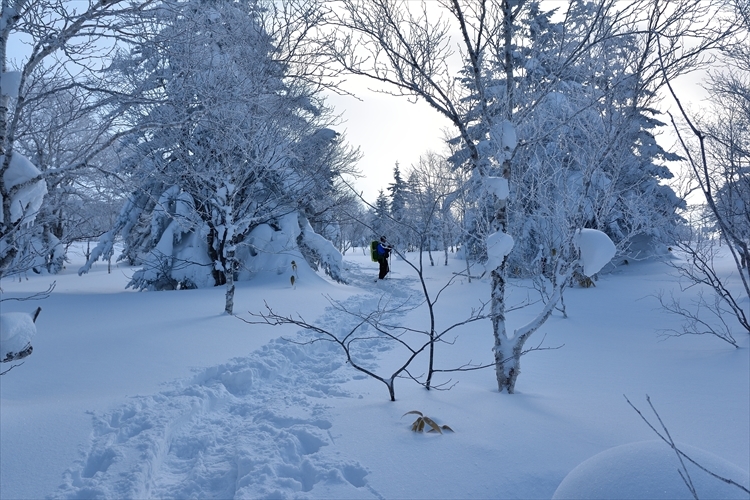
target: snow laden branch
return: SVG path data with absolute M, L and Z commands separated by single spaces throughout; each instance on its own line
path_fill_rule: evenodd
M 0 277 L 25 270 L 25 260 L 18 261 L 17 257 L 23 245 L 21 235 L 26 228 L 32 225 L 42 205 L 44 197 L 47 193 L 47 187 L 38 168 L 25 157 L 17 152 L 13 152 L 9 155 L 0 155 L 0 161 L 5 167 L 0 170 Z

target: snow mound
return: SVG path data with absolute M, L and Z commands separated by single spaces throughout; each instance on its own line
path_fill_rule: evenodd
M 680 463 L 674 451 L 664 441 L 645 441 L 623 445 L 606 450 L 583 462 L 565 477 L 553 495 L 552 499 L 643 499 L 658 500 L 693 499 L 692 495 L 678 473 Z M 699 498 L 704 499 L 748 499 L 748 495 L 739 488 L 725 483 L 709 475 L 692 464 L 684 461 Z M 697 448 L 678 443 L 678 447 L 695 461 L 714 473 L 747 486 L 750 482 L 747 472 L 715 455 Z
M 497 177 L 489 176 L 484 179 L 485 186 L 488 192 L 492 193 L 499 199 L 504 200 L 508 198 L 510 192 L 508 180 L 502 177 Z
M 500 266 L 505 258 L 511 251 L 514 245 L 514 239 L 509 235 L 501 231 L 499 231 L 489 235 L 486 240 L 488 259 L 485 268 L 490 271 L 495 269 Z
M 47 193 L 47 186 L 45 181 L 41 179 L 41 171 L 29 160 L 25 156 L 13 151 L 9 166 L 2 179 L 6 192 L 10 192 L 13 187 L 19 188 L 12 196 L 10 206 L 10 222 L 16 222 L 25 217 L 25 222 L 32 222 L 41 206 L 44 198 Z M 0 196 L 0 219 L 4 218 L 2 204 L 2 196 Z M 4 162 L 4 155 L 0 155 L 0 163 Z
M 609 237 L 601 231 L 593 229 L 582 229 L 576 233 L 574 241 L 576 246 L 580 251 L 581 259 L 583 266 L 584 274 L 589 277 L 599 272 L 605 265 L 609 263 L 616 253 L 616 247 Z
M 0 313 L 0 361 L 7 359 L 13 359 L 17 357 L 17 354 L 27 349 L 36 333 L 36 326 L 31 315 L 23 312 Z

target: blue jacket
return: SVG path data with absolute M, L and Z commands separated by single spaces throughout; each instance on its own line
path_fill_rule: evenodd
M 390 247 L 384 246 L 382 242 L 378 243 L 377 250 L 379 256 L 384 257 L 388 257 L 390 252 Z

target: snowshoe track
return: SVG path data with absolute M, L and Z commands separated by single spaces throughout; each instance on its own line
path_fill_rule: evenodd
M 311 497 L 376 498 L 380 496 L 367 483 L 367 469 L 360 464 L 343 458 L 337 453 L 329 430 L 332 426 L 326 402 L 327 398 L 354 397 L 342 388 L 342 383 L 362 376 L 345 364 L 345 357 L 337 345 L 327 342 L 300 345 L 277 338 L 249 355 L 201 371 L 191 379 L 176 383 L 174 388 L 155 395 L 136 397 L 122 406 L 103 415 L 95 415 L 91 446 L 82 460 L 66 472 L 64 483 L 52 498 L 302 498 Z M 348 310 L 366 310 L 383 295 L 392 296 L 395 300 L 411 302 L 405 280 L 393 279 L 382 282 L 373 292 L 349 298 L 344 304 Z M 333 332 L 345 331 L 356 320 L 329 306 L 317 321 Z M 358 347 L 359 358 L 376 367 L 378 355 L 390 348 L 386 342 L 375 338 Z M 356 267 L 349 269 L 350 283 L 373 290 L 369 275 Z M 298 332 L 298 341 L 310 340 L 308 332 Z

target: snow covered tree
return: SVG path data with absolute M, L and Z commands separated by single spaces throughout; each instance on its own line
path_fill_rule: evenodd
M 702 121 L 706 136 L 707 170 L 703 169 L 703 175 L 695 178 L 704 192 L 712 214 L 723 235 L 737 252 L 740 261 L 738 269 L 745 269 L 745 274 L 750 282 L 750 202 L 750 43 L 747 38 L 750 34 L 750 6 L 737 0 L 727 1 L 738 21 L 739 27 L 735 42 L 725 48 L 723 58 L 726 69 L 714 72 L 707 85 L 711 96 L 711 112 Z M 711 206 L 713 196 L 715 207 Z
M 393 94 L 423 99 L 453 124 L 464 152 L 462 162 L 471 173 L 471 192 L 490 213 L 490 234 L 486 237 L 487 267 L 491 275 L 491 297 L 496 377 L 500 391 L 514 392 L 524 343 L 552 314 L 568 279 L 577 265 L 582 264 L 587 274 L 596 268 L 584 261 L 560 262 L 552 270 L 554 287 L 547 302 L 535 319 L 514 331 L 509 331 L 506 320 L 505 291 L 508 276 L 507 257 L 513 247 L 508 202 L 514 170 L 513 160 L 518 146 L 518 124 L 522 123 L 522 110 L 533 108 L 561 79 L 559 74 L 551 73 L 540 84 L 540 92 L 525 101 L 519 95 L 519 79 L 527 69 L 519 64 L 523 36 L 518 23 L 539 2 L 520 0 L 447 0 L 438 4 L 444 17 L 435 14 L 427 5 L 387 0 L 340 0 L 335 23 L 342 28 L 336 47 L 338 60 L 348 71 L 390 85 Z M 670 71 L 678 71 L 706 46 L 700 46 L 688 54 L 680 53 L 683 36 L 695 26 L 694 20 L 709 20 L 708 11 L 696 0 L 679 1 L 666 10 L 658 3 L 637 0 L 619 8 L 619 3 L 612 0 L 601 0 L 593 4 L 593 16 L 576 18 L 584 37 L 572 38 L 557 67 L 565 68 L 581 60 L 603 43 L 627 34 L 627 30 L 613 30 L 612 18 L 620 20 L 620 26 L 641 30 L 640 25 L 647 22 L 673 43 L 667 51 L 673 64 Z M 457 75 L 451 64 L 455 44 L 451 33 L 458 33 L 460 54 L 465 68 Z M 593 233 L 578 231 L 571 232 L 571 247 L 582 234 L 606 235 L 590 228 Z M 655 51 L 653 42 L 643 61 L 653 63 Z
M 108 229 L 117 213 L 116 200 L 123 192 L 123 188 L 109 171 L 116 163 L 112 155 L 112 148 L 106 148 L 83 165 L 73 169 L 67 167 L 88 156 L 91 151 L 100 149 L 109 139 L 110 134 L 102 131 L 97 116 L 98 108 L 86 91 L 76 88 L 66 88 L 64 82 L 57 82 L 45 74 L 33 73 L 28 81 L 28 95 L 40 97 L 32 99 L 20 118 L 16 133 L 16 151 L 24 155 L 39 168 L 47 186 L 47 194 L 36 218 L 29 258 L 33 258 L 32 269 L 36 272 L 56 273 L 63 267 L 68 246 L 73 242 L 97 238 Z M 46 93 L 49 88 L 60 88 L 58 92 Z
M 447 265 L 448 253 L 448 248 L 452 244 L 451 231 L 455 225 L 451 209 L 459 186 L 458 180 L 449 163 L 443 157 L 432 152 L 428 152 L 420 157 L 419 161 L 416 165 L 412 165 L 409 170 L 409 223 L 418 239 L 415 246 L 421 251 L 427 250 L 431 265 L 435 265 L 432 250 L 443 250 L 445 255 L 445 265 Z
M 398 162 L 396 162 L 393 172 L 394 181 L 388 185 L 388 196 L 390 200 L 390 216 L 397 225 L 406 218 L 407 200 L 409 196 L 408 188 L 408 183 L 402 179 Z M 409 238 L 405 235 L 402 235 L 400 230 L 396 227 L 394 227 L 396 234 L 391 235 L 390 238 L 394 244 L 402 244 Z
M 408 195 L 408 184 L 402 179 L 398 162 L 396 162 L 393 172 L 394 181 L 388 185 L 389 196 L 390 200 L 390 212 L 394 219 L 398 221 L 404 217 Z
M 373 232 L 372 238 L 377 239 L 391 231 L 392 227 L 390 220 L 390 206 L 388 198 L 384 191 L 381 189 L 375 202 L 374 208 L 371 211 L 371 219 L 370 226 Z
M 84 6 L 49 0 L 3 0 L 0 16 L 0 196 L 3 207 L 0 213 L 0 276 L 29 269 L 39 264 L 39 252 L 44 253 L 55 247 L 54 241 L 47 241 L 39 251 L 36 246 L 49 232 L 34 226 L 33 222 L 44 201 L 45 179 L 51 175 L 57 177 L 85 167 L 124 130 L 112 134 L 75 158 L 68 158 L 60 168 L 48 169 L 34 164 L 16 148 L 21 137 L 42 136 L 45 132 L 43 124 L 35 122 L 33 114 L 41 109 L 43 102 L 52 103 L 58 94 L 85 90 L 87 112 L 92 113 L 98 108 L 97 127 L 100 133 L 106 132 L 121 114 L 122 109 L 106 109 L 108 100 L 115 91 L 100 80 L 101 62 L 119 41 L 126 37 L 133 18 L 128 16 L 148 8 L 153 0 L 89 2 Z M 13 41 L 24 43 L 28 51 L 11 61 L 8 50 L 9 43 Z
M 686 323 L 679 334 L 712 334 L 738 347 L 731 331 L 738 326 L 742 331 L 750 333 L 750 318 L 743 303 L 750 295 L 750 139 L 748 129 L 750 122 L 750 47 L 747 40 L 750 33 L 750 9 L 745 1 L 725 0 L 723 4 L 732 22 L 731 28 L 720 33 L 734 35 L 723 39 L 722 56 L 723 68 L 713 73 L 707 86 L 711 96 L 710 112 L 703 117 L 692 117 L 683 104 L 681 95 L 674 81 L 667 77 L 669 90 L 679 110 L 681 128 L 676 117 L 672 121 L 684 153 L 686 166 L 693 189 L 702 195 L 706 206 L 701 210 L 709 216 L 701 218 L 703 224 L 709 223 L 710 231 L 690 223 L 682 234 L 677 233 L 675 244 L 685 255 L 685 263 L 676 266 L 680 274 L 691 285 L 707 285 L 714 299 L 706 301 L 701 294 L 691 308 L 684 308 L 676 298 L 669 302 L 661 298 L 662 305 L 670 311 L 685 317 Z M 734 287 L 729 279 L 721 273 L 715 263 L 719 242 L 709 234 L 714 232 L 723 240 L 735 264 L 740 283 L 740 287 Z
M 616 11 L 600 3 L 579 1 L 571 2 L 561 21 L 553 21 L 552 12 L 543 12 L 537 2 L 528 2 L 526 14 L 518 19 L 513 63 L 520 69 L 514 76 L 514 123 L 523 143 L 515 152 L 512 163 L 509 224 L 518 241 L 508 259 L 513 273 L 533 275 L 557 258 L 574 259 L 570 239 L 575 227 L 596 228 L 606 232 L 618 245 L 621 252 L 636 257 L 661 248 L 676 220 L 675 210 L 682 203 L 663 181 L 673 176 L 663 162 L 677 160 L 677 156 L 667 152 L 656 142 L 655 129 L 662 124 L 654 107 L 658 104 L 657 92 L 664 82 L 653 63 L 656 53 L 653 33 L 637 31 L 637 11 Z M 470 216 L 473 233 L 487 226 L 476 223 L 487 219 L 488 206 L 477 203 Z M 489 102 L 488 113 L 496 115 L 503 114 L 504 100 L 496 99 Z M 452 158 L 457 163 L 466 162 L 467 152 L 461 151 Z M 656 25 L 663 23 L 657 8 L 650 18 Z M 496 86 L 505 86 L 505 75 L 499 71 Z M 481 135 L 484 129 L 479 123 L 471 132 Z
M 122 210 L 116 225 L 104 236 L 81 272 L 85 272 L 96 259 L 112 255 L 115 236 L 121 235 L 125 244 L 124 257 L 144 267 L 135 273 L 129 286 L 141 289 L 169 289 L 227 285 L 226 312 L 232 313 L 235 278 L 245 279 L 261 270 L 285 268 L 300 253 L 314 269 L 321 265 L 334 279 L 343 280 L 340 253 L 313 230 L 311 223 L 334 204 L 338 186 L 336 178 L 350 168 L 355 155 L 346 147 L 340 135 L 328 127 L 331 117 L 315 86 L 291 73 L 277 50 L 285 42 L 276 40 L 267 32 L 265 15 L 271 15 L 264 4 L 252 0 L 208 2 L 197 0 L 165 2 L 149 21 L 141 39 L 128 54 L 123 54 L 112 67 L 129 87 L 147 89 L 153 97 L 132 114 L 134 128 L 145 132 L 131 136 L 121 153 L 125 158 L 122 169 L 138 186 Z

